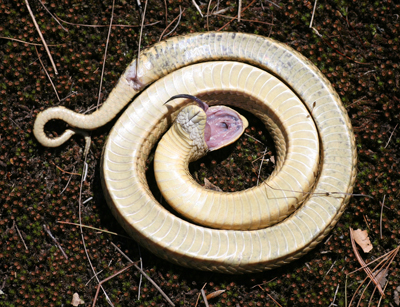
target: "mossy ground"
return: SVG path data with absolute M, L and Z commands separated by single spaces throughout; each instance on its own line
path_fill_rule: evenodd
M 155 257 L 131 240 L 84 228 L 85 241 L 91 260 L 101 280 L 127 265 L 127 261 L 113 248 L 110 242 L 116 243 L 135 261 L 142 257 L 144 269 L 177 305 L 194 307 L 199 291 L 206 282 L 206 293 L 225 288 L 225 294 L 209 301 L 213 306 L 275 306 L 274 299 L 282 306 L 328 306 L 332 301 L 339 306 L 345 306 L 345 274 L 360 267 L 351 248 L 348 227 L 367 229 L 374 247 L 370 254 L 361 254 L 366 261 L 371 261 L 398 246 L 400 238 L 399 174 L 400 116 L 400 49 L 400 6 L 393 1 L 346 0 L 318 1 L 313 25 L 322 37 L 309 28 L 314 1 L 273 1 L 253 2 L 242 15 L 243 22 L 232 21 L 224 30 L 254 33 L 274 38 L 291 46 L 313 61 L 334 85 L 348 111 L 355 131 L 359 158 L 355 193 L 371 194 L 375 199 L 352 198 L 346 211 L 327 239 L 301 259 L 276 270 L 244 276 L 230 276 L 181 268 Z M 58 223 L 58 220 L 78 223 L 78 205 L 80 176 L 67 173 L 82 173 L 83 163 L 82 156 L 83 140 L 77 136 L 59 148 L 51 149 L 40 146 L 32 135 L 32 127 L 37 113 L 50 106 L 63 105 L 80 113 L 96 106 L 104 50 L 108 31 L 108 27 L 86 27 L 62 23 L 67 32 L 51 17 L 38 1 L 30 1 L 35 17 L 50 48 L 58 71 L 56 76 L 43 46 L 37 48 L 62 101 L 58 102 L 54 91 L 40 63 L 34 46 L 0 38 L 0 290 L 0 306 L 62 306 L 70 303 L 73 292 L 78 292 L 88 306 L 92 302 L 96 288 L 77 227 Z M 82 222 L 87 225 L 111 230 L 123 235 L 124 231 L 113 218 L 102 196 L 99 177 L 99 160 L 105 139 L 113 122 L 92 133 L 92 147 L 89 155 L 87 180 L 83 186 L 82 199 L 94 198 L 82 206 Z M 105 70 L 101 101 L 108 95 L 126 66 L 135 58 L 140 28 L 112 27 Z M 150 283 L 144 279 L 138 301 L 139 275 L 133 268 L 106 283 L 104 287 L 115 306 L 167 306 L 166 302 Z M 86 1 L 64 0 L 44 3 L 51 12 L 66 21 L 77 24 L 107 25 L 110 19 L 112 1 Z M 0 36 L 8 37 L 40 44 L 40 39 L 23 0 L 2 0 L 0 4 Z M 206 18 L 201 18 L 191 1 L 169 0 L 167 4 L 168 23 L 179 14 L 179 5 L 186 10 L 179 25 L 171 35 L 207 30 Z M 145 27 L 142 46 L 150 46 L 157 41 L 165 26 L 165 1 L 149 1 L 146 23 L 160 23 Z M 133 1 L 115 1 L 114 24 L 139 25 L 139 12 Z M 393 306 L 395 290 L 399 285 L 399 262 L 397 257 L 389 269 L 388 284 L 381 306 Z M 362 271 L 349 276 L 347 287 L 348 302 L 366 273 Z M 209 30 L 217 30 L 231 19 L 212 15 L 209 19 Z M 220 2 L 219 9 L 229 8 L 223 14 L 235 17 L 237 10 L 236 1 Z M 66 260 L 42 226 L 46 224 L 67 255 Z M 361 300 L 361 306 L 366 306 L 373 291 L 371 285 Z M 58 123 L 48 125 L 49 131 L 61 132 L 63 128 Z M 97 306 L 108 306 L 102 293 Z M 371 305 L 376 307 L 379 300 L 376 292 Z M 385 205 L 381 214 L 381 203 L 385 195 Z M 17 227 L 26 244 L 26 249 L 18 233 Z M 382 218 L 382 239 L 379 231 Z M 204 14 L 207 6 L 201 5 Z M 251 2 L 244 1 L 243 8 Z

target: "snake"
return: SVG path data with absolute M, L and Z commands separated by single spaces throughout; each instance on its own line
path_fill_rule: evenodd
M 48 108 L 37 115 L 33 131 L 38 141 L 44 146 L 55 147 L 61 145 L 77 132 L 95 129 L 107 123 L 125 109 L 109 133 L 101 159 L 101 179 L 105 198 L 113 215 L 131 237 L 154 254 L 178 265 L 202 270 L 233 274 L 258 272 L 279 267 L 301 257 L 324 239 L 338 221 L 350 199 L 356 175 L 357 156 L 354 136 L 349 117 L 338 95 L 329 81 L 311 61 L 287 45 L 260 35 L 225 32 L 204 32 L 175 37 L 162 41 L 143 51 L 126 69 L 102 106 L 90 115 L 79 114 L 61 106 Z M 178 118 L 193 118 L 192 123 L 204 125 L 204 114 L 196 105 L 183 98 L 166 103 L 172 96 L 180 94 L 194 95 L 212 105 L 222 104 L 249 111 L 262 120 L 274 140 L 277 156 L 275 170 L 263 183 L 248 190 L 228 193 L 208 190 L 196 183 L 189 173 L 187 164 L 198 156 L 206 154 L 208 148 L 196 153 L 204 140 L 196 141 L 203 132 L 177 132 L 185 121 Z M 153 195 L 146 179 L 146 159 L 161 137 L 154 159 L 155 174 L 169 202 L 176 203 L 174 209 L 163 206 Z M 69 126 L 61 135 L 51 138 L 46 135 L 45 124 L 52 119 L 64 120 Z

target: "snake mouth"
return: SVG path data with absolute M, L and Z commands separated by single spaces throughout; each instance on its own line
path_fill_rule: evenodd
M 249 124 L 246 118 L 233 109 L 226 106 L 220 105 L 209 107 L 207 103 L 206 103 L 196 96 L 185 94 L 179 94 L 173 96 L 164 103 L 165 104 L 177 98 L 186 98 L 195 101 L 200 108 L 206 113 L 206 123 L 204 127 L 204 140 L 208 148 L 208 151 L 214 151 L 229 145 L 238 140 L 248 126 Z M 193 117 L 195 117 L 200 113 L 196 113 Z
M 216 150 L 231 144 L 235 142 L 242 134 L 248 126 L 248 122 L 246 118 L 241 115 L 236 111 L 228 107 L 224 106 L 213 106 L 206 111 L 207 119 L 204 134 L 204 138 L 210 152 L 211 151 Z

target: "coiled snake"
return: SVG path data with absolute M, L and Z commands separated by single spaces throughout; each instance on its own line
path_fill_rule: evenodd
M 45 146 L 59 146 L 75 133 L 75 129 L 92 130 L 107 123 L 144 88 L 152 84 L 131 103 L 112 129 L 103 152 L 101 168 L 104 194 L 113 214 L 128 233 L 142 245 L 157 255 L 177 264 L 204 270 L 212 270 L 228 273 L 254 272 L 277 267 L 300 257 L 321 241 L 334 226 L 343 212 L 351 194 L 356 172 L 356 150 L 351 124 L 339 97 L 329 82 L 313 64 L 297 52 L 285 45 L 264 37 L 238 33 L 222 33 L 208 32 L 172 38 L 157 44 L 140 54 L 138 66 L 134 60 L 126 70 L 102 107 L 91 115 L 78 114 L 63 107 L 50 108 L 39 114 L 34 126 L 34 135 Z M 174 120 L 186 101 L 180 98 L 164 106 L 165 101 L 175 94 L 189 94 L 208 99 L 211 104 L 227 104 L 248 110 L 264 121 L 273 136 L 278 156 L 276 170 L 266 182 L 250 190 L 232 193 L 205 191 L 188 176 L 186 160 L 176 172 L 177 177 L 167 184 L 168 198 L 178 200 L 178 208 L 187 208 L 196 224 L 176 216 L 159 204 L 150 191 L 145 176 L 146 160 L 151 149 Z M 166 157 L 174 158 L 170 151 L 179 153 L 176 139 L 156 155 L 155 164 L 159 163 L 158 177 L 176 167 L 162 160 Z M 51 119 L 63 119 L 72 127 L 59 137 L 51 139 L 44 134 L 44 125 Z M 208 216 L 212 220 L 205 226 L 198 225 Z M 190 206 L 179 202 L 186 199 Z

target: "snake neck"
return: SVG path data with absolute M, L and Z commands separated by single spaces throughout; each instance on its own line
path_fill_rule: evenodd
M 186 163 L 189 163 L 197 160 L 206 155 L 209 150 L 204 138 L 204 132 L 207 118 L 205 113 L 199 106 L 192 105 L 183 109 L 178 115 L 175 122 L 171 128 L 169 138 L 171 138 L 170 142 L 174 144 L 180 144 L 180 155 Z M 176 150 L 177 154 L 179 152 L 177 148 Z

